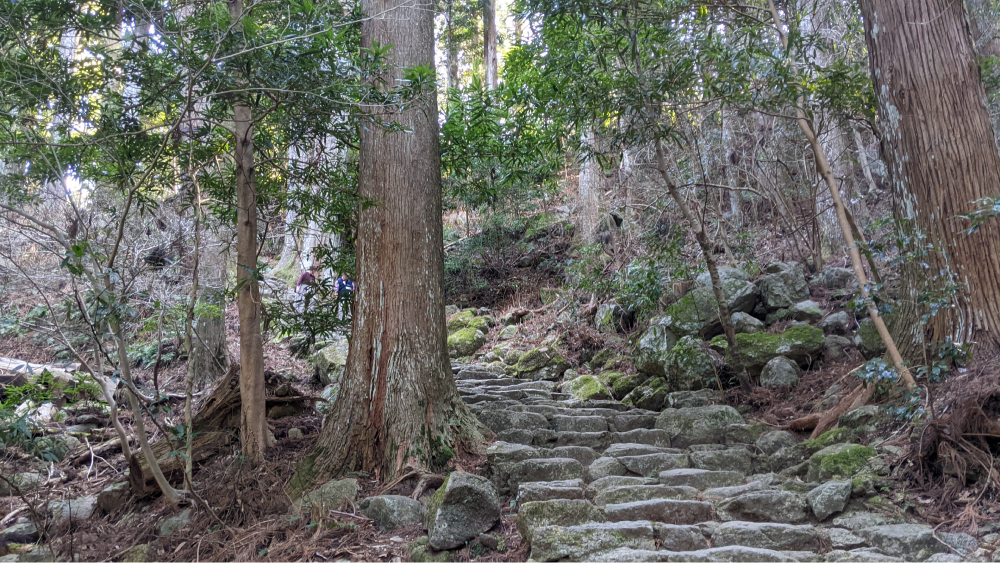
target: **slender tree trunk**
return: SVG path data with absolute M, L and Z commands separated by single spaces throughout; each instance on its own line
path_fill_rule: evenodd
M 600 214 L 600 203 L 602 176 L 598 162 L 593 156 L 585 156 L 581 162 L 578 187 L 578 201 L 581 233 L 584 241 L 588 244 L 594 242 L 599 227 L 598 222 Z M 583 144 L 591 150 L 595 150 L 596 137 L 592 129 L 588 129 L 583 135 Z
M 379 202 L 359 212 L 357 244 L 357 293 L 349 354 L 342 387 L 314 451 L 300 467 L 291 485 L 293 491 L 305 490 L 319 477 L 338 476 L 350 471 L 366 471 L 388 481 L 409 465 L 428 468 L 439 466 L 457 452 L 478 450 L 482 442 L 475 420 L 457 392 L 447 354 L 443 291 L 443 240 L 436 94 L 432 91 L 394 117 L 406 132 L 394 132 L 375 127 L 362 128 L 359 175 L 359 197 Z M 388 85 L 402 78 L 402 68 L 434 64 L 433 11 L 429 1 L 364 0 L 364 12 L 373 15 L 362 24 L 362 44 L 368 48 L 374 43 L 393 46 L 388 59 L 394 69 L 384 77 Z
M 250 107 L 243 101 L 235 103 L 234 110 L 237 212 L 237 302 L 239 313 L 240 339 L 241 444 L 244 455 L 256 462 L 263 461 L 263 455 L 268 445 L 268 431 L 266 423 L 263 355 L 261 329 L 261 304 L 258 279 L 259 275 L 257 260 L 258 237 L 257 218 L 257 194 L 254 172 L 253 117 Z M 242 18 L 243 0 L 232 0 L 229 4 L 230 16 L 234 19 Z
M 458 46 L 455 38 L 454 29 L 454 4 L 455 0 L 448 0 L 447 7 L 447 18 L 446 22 L 447 28 L 447 71 L 448 75 L 447 86 L 450 89 L 456 89 L 460 87 L 459 82 L 458 55 Z
M 655 149 L 657 170 L 665 184 L 672 198 L 679 208 L 695 237 L 704 256 L 718 307 L 720 319 L 726 337 L 731 363 L 743 391 L 749 392 L 754 387 L 747 371 L 740 351 L 718 268 L 714 252 L 714 247 L 709 238 L 703 222 L 690 209 L 670 176 L 661 141 L 657 139 L 654 143 Z
M 945 341 L 972 343 L 989 353 L 1000 349 L 1000 222 L 992 221 L 973 234 L 964 233 L 962 215 L 974 210 L 974 201 L 997 194 L 1000 183 L 1000 161 L 986 104 L 986 98 L 963 4 L 946 0 L 861 0 L 861 5 L 874 88 L 877 95 L 882 155 L 889 167 L 895 214 L 904 237 L 921 237 L 916 246 L 934 245 L 932 252 L 906 264 L 903 274 L 903 301 L 897 327 L 911 331 L 903 344 L 912 355 L 924 346 Z M 948 306 L 924 323 L 920 321 L 924 308 L 918 304 L 924 295 L 940 294 L 947 282 L 962 287 L 956 296 L 946 296 Z
M 484 30 L 484 61 L 486 84 L 488 89 L 495 89 L 498 85 L 498 42 L 496 20 L 496 0 L 483 0 L 484 4 L 483 16 Z

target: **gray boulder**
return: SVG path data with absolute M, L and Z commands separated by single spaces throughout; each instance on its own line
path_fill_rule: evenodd
M 826 359 L 834 360 L 843 358 L 847 356 L 847 351 L 853 344 L 850 339 L 837 335 L 825 335 L 823 345 L 823 354 Z
M 0 479 L 0 496 L 9 496 L 16 495 L 19 490 L 22 493 L 26 493 L 36 489 L 46 482 L 46 477 L 38 473 L 32 472 L 22 472 L 13 474 L 9 478 L 9 482 Z
M 807 502 L 819 521 L 824 520 L 831 515 L 842 511 L 846 505 L 851 495 L 852 487 L 851 481 L 847 480 L 841 481 L 829 481 L 811 490 L 807 495 Z
M 813 277 L 809 285 L 821 287 L 832 290 L 844 289 L 855 277 L 853 269 L 839 267 L 827 267 Z
M 168 536 L 187 527 L 191 523 L 193 514 L 191 508 L 183 510 L 175 515 L 162 519 L 157 527 L 159 536 Z
M 767 388 L 772 388 L 786 386 L 793 386 L 800 380 L 800 369 L 797 363 L 784 356 L 777 356 L 766 363 L 762 369 L 760 379 L 761 386 Z
M 345 369 L 348 352 L 348 341 L 346 337 L 335 334 L 329 344 L 315 353 L 309 358 L 309 362 L 314 366 L 315 375 L 324 386 L 333 383 L 339 383 Z
M 797 443 L 793 435 L 787 431 L 779 430 L 774 430 L 761 435 L 756 442 L 755 446 L 766 455 L 771 455 L 784 448 L 793 448 Z
M 850 317 L 846 311 L 839 311 L 824 318 L 818 325 L 826 334 L 836 334 L 841 335 L 845 334 L 849 331 L 851 323 Z
M 457 471 L 450 474 L 443 484 L 433 496 L 427 508 L 424 524 L 429 536 L 429 545 L 436 550 L 453 549 L 464 545 L 467 541 L 492 528 L 500 519 L 500 501 L 494 486 L 487 479 L 471 474 Z
M 845 413 L 840 416 L 838 420 L 839 427 L 853 429 L 870 424 L 878 419 L 880 415 L 880 407 L 877 405 L 865 405 Z
M 0 532 L 0 542 L 9 543 L 33 543 L 39 539 L 39 533 L 34 523 L 28 517 L 20 517 L 14 524 Z
M 339 479 L 330 481 L 306 494 L 292 505 L 291 512 L 309 516 L 316 510 L 324 514 L 330 510 L 337 510 L 354 499 L 358 492 L 357 480 L 353 478 Z
M 115 483 L 105 487 L 97 497 L 97 504 L 104 512 L 111 513 L 116 512 L 123 507 L 128 500 L 131 493 L 129 484 L 126 480 L 122 482 Z
M 681 391 L 669 393 L 666 398 L 666 405 L 672 408 L 697 407 L 701 407 L 720 402 L 724 399 L 721 392 L 716 389 L 706 388 L 694 391 Z
M 761 299 L 765 307 L 771 311 L 790 307 L 809 298 L 809 292 L 802 267 L 795 266 L 763 277 L 758 281 Z
M 49 512 L 57 523 L 64 524 L 71 521 L 84 520 L 89 518 L 94 512 L 97 506 L 97 495 L 91 495 L 72 499 L 68 499 L 60 501 L 51 501 L 48 506 Z
M 705 337 L 720 333 L 722 329 L 714 292 L 710 287 L 697 286 L 676 302 L 666 308 L 659 322 L 676 335 L 681 336 L 687 335 Z M 735 279 L 723 282 L 723 289 L 730 312 L 752 312 L 757 302 L 759 291 L 754 284 Z
M 788 310 L 793 320 L 811 323 L 818 321 L 823 317 L 824 313 L 819 304 L 811 300 L 806 300 L 795 304 Z
M 763 322 L 749 314 L 744 312 L 736 312 L 731 315 L 731 319 L 736 333 L 753 333 L 765 331 L 765 326 Z
M 637 370 L 643 373 L 661 377 L 665 375 L 664 368 L 664 359 L 677 342 L 678 338 L 664 323 L 665 317 L 658 317 L 651 322 L 649 327 L 640 338 L 636 346 L 633 356 L 633 363 Z
M 750 277 L 745 272 L 737 268 L 726 266 L 719 266 L 717 269 L 720 279 L 724 284 L 731 280 L 735 280 L 743 282 L 750 282 Z M 711 280 L 710 273 L 706 271 L 697 276 L 696 281 L 699 285 L 711 288 Z
M 733 425 L 745 425 L 742 417 L 734 408 L 724 405 L 709 405 L 711 406 L 674 409 L 665 409 L 658 417 L 656 423 L 656 429 L 665 430 L 670 437 L 670 445 L 674 447 L 687 447 L 694 444 L 708 444 L 724 442 Z
M 384 532 L 421 524 L 423 519 L 424 507 L 418 501 L 405 496 L 397 495 L 384 495 L 362 499 L 357 505 L 362 514 L 373 520 L 376 526 Z

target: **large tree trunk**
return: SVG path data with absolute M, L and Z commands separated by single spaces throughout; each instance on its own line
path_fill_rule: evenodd
M 317 478 L 335 476 L 351 471 L 365 471 L 387 480 L 394 477 L 407 465 L 435 467 L 459 451 L 478 449 L 482 439 L 472 415 L 457 393 L 447 352 L 443 291 L 443 240 L 436 93 L 427 91 L 420 101 L 394 117 L 406 132 L 394 132 L 376 127 L 362 128 L 359 175 L 359 197 L 379 202 L 359 212 L 357 244 L 357 295 L 349 354 L 342 387 L 312 455 L 300 467 L 291 489 L 304 490 Z M 430 2 L 413 3 L 402 0 L 364 0 L 364 11 L 373 15 L 362 24 L 363 45 L 394 45 L 388 56 L 393 69 L 384 83 L 393 84 L 402 78 L 402 69 L 433 64 L 433 11 Z
M 915 347 L 942 341 L 972 342 L 986 350 L 996 350 L 1000 344 L 1000 223 L 993 221 L 971 235 L 964 233 L 962 215 L 973 210 L 975 200 L 996 194 L 1000 185 L 1000 161 L 986 105 L 985 94 L 962 3 L 943 0 L 861 0 L 873 84 L 877 95 L 882 153 L 890 171 L 894 210 L 904 236 L 927 236 L 918 245 L 933 244 L 933 251 L 907 264 L 902 279 L 902 311 L 894 326 L 911 332 L 902 344 L 913 354 Z M 924 309 L 917 304 L 923 292 L 940 292 L 948 278 L 963 289 L 948 300 L 952 308 L 942 310 L 925 325 L 919 320 Z
M 264 452 L 268 445 L 266 420 L 261 327 L 261 313 L 257 257 L 258 240 L 257 217 L 257 195 L 254 171 L 253 119 L 250 107 L 243 102 L 237 102 L 234 109 L 237 212 L 237 302 L 239 314 L 241 371 L 240 376 L 240 386 L 242 401 L 240 435 L 243 454 L 253 461 L 262 461 Z M 242 0 L 234 0 L 229 3 L 230 16 L 235 19 L 242 18 L 243 6 Z
M 496 0 L 484 0 L 483 22 L 484 26 L 484 60 L 486 84 L 487 88 L 492 90 L 498 87 L 498 42 L 496 20 Z

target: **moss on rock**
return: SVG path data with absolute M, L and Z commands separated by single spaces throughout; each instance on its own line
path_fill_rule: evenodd
M 697 390 L 706 387 L 710 387 L 718 381 L 718 372 L 724 365 L 723 359 L 702 340 L 689 336 L 685 336 L 679 340 L 667 355 L 664 362 L 664 370 L 667 375 L 667 381 L 671 391 Z
M 744 333 L 736 334 L 736 340 L 747 369 L 752 375 L 758 375 L 769 360 L 779 356 L 786 356 L 804 367 L 816 359 L 824 344 L 824 336 L 822 330 L 809 326 L 794 326 L 779 334 L 761 333 Z M 722 335 L 713 339 L 711 343 L 712 347 L 717 350 L 728 351 L 728 344 Z
M 606 399 L 610 397 L 607 389 L 604 384 L 592 375 L 582 375 L 574 379 L 568 384 L 568 390 L 573 397 L 581 400 L 602 399 Z
M 816 481 L 837 478 L 850 478 L 864 466 L 866 462 L 876 454 L 874 449 L 866 446 L 842 443 L 829 446 L 817 452 L 810 457 L 809 464 L 808 481 Z
M 474 327 L 468 327 L 459 330 L 449 335 L 447 341 L 449 351 L 453 351 L 459 357 L 470 356 L 480 349 L 486 342 L 486 336 Z

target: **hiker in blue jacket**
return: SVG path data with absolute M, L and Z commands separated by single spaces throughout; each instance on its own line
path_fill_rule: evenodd
M 351 314 L 351 308 L 353 301 L 353 296 L 355 289 L 354 283 L 350 278 L 349 274 L 345 272 L 337 280 L 335 287 L 335 295 L 337 302 L 339 317 L 346 320 Z

